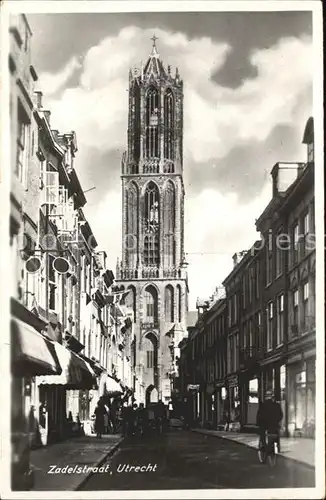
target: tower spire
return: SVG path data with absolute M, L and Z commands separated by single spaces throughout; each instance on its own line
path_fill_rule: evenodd
M 153 42 L 152 48 L 151 57 L 159 57 L 159 54 L 157 50 L 156 44 L 156 40 L 158 40 L 158 36 L 157 38 L 155 34 L 154 34 L 152 38 L 151 39 Z

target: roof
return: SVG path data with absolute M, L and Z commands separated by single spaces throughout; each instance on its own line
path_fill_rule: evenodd
M 304 132 L 302 143 L 307 144 L 309 144 L 313 142 L 314 140 L 314 124 L 313 117 L 310 117 L 307 121 Z
M 198 312 L 197 310 L 195 311 L 188 311 L 187 314 L 186 323 L 187 321 L 187 327 L 191 327 L 195 326 L 196 323 L 198 318 Z
M 146 64 L 144 68 L 144 75 L 148 75 L 152 74 L 155 77 L 164 77 L 166 76 L 166 72 L 157 50 L 156 43 L 156 39 L 155 34 L 152 39 L 153 40 L 153 44 L 152 51 Z

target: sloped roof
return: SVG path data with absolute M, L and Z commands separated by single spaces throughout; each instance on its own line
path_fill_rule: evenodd
M 144 68 L 144 75 L 148 76 L 152 74 L 155 77 L 164 77 L 166 76 L 166 72 L 157 49 L 155 41 L 157 39 L 153 36 L 154 40 L 152 50 L 152 51 L 146 64 Z
M 302 142 L 305 144 L 309 144 L 313 142 L 314 140 L 314 126 L 313 117 L 310 117 L 307 121 L 305 128 Z

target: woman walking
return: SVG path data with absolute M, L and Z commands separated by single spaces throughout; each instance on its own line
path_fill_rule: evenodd
M 97 406 L 95 410 L 95 431 L 97 435 L 98 438 L 101 438 L 103 433 L 104 433 L 104 416 L 107 414 L 103 401 L 98 400 Z

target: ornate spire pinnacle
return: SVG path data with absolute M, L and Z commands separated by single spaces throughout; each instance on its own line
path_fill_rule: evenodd
M 153 42 L 152 50 L 151 55 L 151 57 L 159 57 L 159 54 L 157 50 L 156 44 L 156 40 L 158 40 L 158 39 L 155 35 L 155 33 L 151 39 Z

